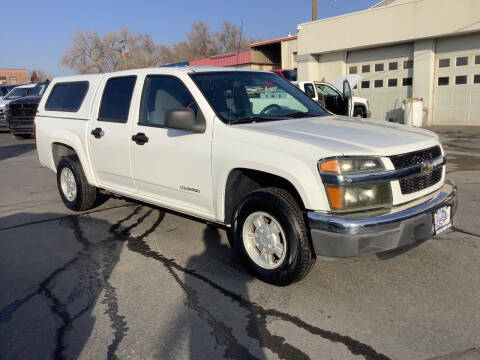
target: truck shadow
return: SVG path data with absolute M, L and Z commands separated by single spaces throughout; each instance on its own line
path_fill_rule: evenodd
M 219 322 L 201 305 L 197 296 L 198 283 L 192 284 L 194 268 L 207 266 L 214 259 L 223 259 L 231 253 L 227 245 L 220 245 L 220 236 L 217 227 L 206 226 L 202 239 L 206 246 L 203 253 L 190 259 L 185 267 L 151 249 L 146 239 L 163 221 L 165 213 L 156 209 L 146 208 L 133 202 L 127 204 L 128 214 L 114 223 L 89 216 L 50 213 L 41 215 L 44 220 L 38 219 L 38 214 L 22 213 L 6 217 L 4 223 L 14 225 L 0 228 L 0 280 L 3 285 L 0 301 L 0 352 L 3 358 L 36 358 L 77 359 L 93 335 L 96 321 L 95 308 L 104 309 L 113 339 L 103 350 L 109 359 L 115 359 L 119 346 L 129 332 L 128 319 L 120 313 L 117 292 L 110 278 L 124 248 L 158 261 L 160 266 L 167 270 L 185 292 L 186 300 L 184 305 L 193 311 L 190 317 L 183 317 L 184 311 L 179 312 L 183 331 L 193 323 L 204 323 L 205 333 L 199 336 L 190 328 L 191 353 L 203 357 L 197 349 L 198 339 L 211 336 L 216 331 L 229 333 L 226 325 L 218 327 Z M 249 275 L 242 273 L 240 279 L 252 279 Z M 247 292 L 244 285 L 240 295 L 246 297 Z M 33 219 L 28 223 L 20 223 L 26 219 Z M 164 355 L 168 354 L 168 343 Z M 236 342 L 232 335 L 229 340 Z M 157 309 L 144 309 L 148 312 Z
M 14 145 L 0 146 L 0 161 L 5 160 L 11 158 L 17 157 L 24 154 L 32 151 L 36 149 L 36 147 L 35 143 L 19 143 Z
M 220 229 L 205 225 L 201 239 L 204 243 L 203 250 L 186 260 L 184 264 L 162 254 L 156 241 L 160 236 L 149 238 L 164 221 L 165 211 L 128 202 L 121 206 L 102 208 L 81 214 L 69 215 L 52 213 L 44 214 L 20 213 L 4 218 L 6 226 L 0 229 L 0 280 L 2 287 L 0 298 L 0 352 L 2 359 L 46 358 L 73 359 L 83 356 L 113 359 L 134 354 L 140 357 L 150 348 L 158 353 L 146 355 L 163 359 L 176 358 L 180 347 L 186 342 L 188 357 L 198 359 L 212 358 L 251 359 L 264 359 L 266 350 L 280 358 L 309 359 L 308 355 L 300 348 L 290 343 L 289 339 L 274 333 L 269 327 L 272 321 L 280 322 L 329 342 L 341 344 L 353 354 L 376 360 L 389 358 L 379 353 L 370 346 L 348 336 L 318 327 L 293 315 L 251 301 L 247 284 L 255 279 L 245 272 L 231 255 L 229 247 L 221 241 Z M 158 344 L 138 343 L 145 335 L 143 327 L 134 331 L 138 316 L 162 322 L 171 315 L 158 313 L 159 309 L 171 311 L 168 307 L 130 307 L 120 301 L 118 293 L 126 288 L 117 289 L 112 282 L 111 277 L 123 251 L 129 251 L 155 261 L 160 271 L 169 275 L 183 295 L 183 301 L 175 305 L 173 321 L 161 326 L 167 332 L 159 335 Z M 129 341 L 121 345 L 128 336 L 138 348 L 128 348 Z M 107 213 L 108 219 L 119 218 L 116 222 L 99 218 L 101 212 Z M 149 287 L 141 278 L 141 267 L 138 276 L 140 283 L 134 286 Z M 267 293 L 278 291 L 274 287 L 265 285 Z M 109 323 L 110 329 L 105 330 L 104 325 Z

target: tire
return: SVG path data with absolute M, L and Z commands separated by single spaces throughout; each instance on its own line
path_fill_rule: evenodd
M 69 156 L 61 159 L 57 168 L 57 184 L 60 195 L 65 205 L 70 209 L 76 211 L 84 211 L 93 208 L 97 195 L 97 191 L 96 187 L 92 186 L 88 183 L 79 160 L 77 156 Z M 73 176 L 74 181 L 69 183 L 74 185 L 70 189 L 75 188 L 75 197 L 72 192 L 70 193 L 65 189 L 66 183 L 65 179 L 62 184 L 62 177 L 64 174 L 71 175 L 70 180 Z
M 280 286 L 285 286 L 301 280 L 309 273 L 315 262 L 314 257 L 302 211 L 290 193 L 282 189 L 276 188 L 264 188 L 248 194 L 234 213 L 229 239 L 233 248 L 242 258 L 253 275 L 268 283 Z M 267 256 L 269 263 L 261 260 L 263 252 L 259 249 L 268 247 L 271 241 L 253 234 L 253 228 L 256 235 L 260 233 L 265 225 L 267 236 L 274 237 L 274 244 L 283 242 L 284 252 Z M 265 224 L 258 226 L 252 224 L 252 219 L 258 220 L 257 216 L 264 216 L 263 220 Z M 276 234 L 268 228 L 276 228 L 275 223 L 279 225 L 279 230 Z M 252 235 L 256 240 L 252 247 Z M 244 234 L 250 235 L 244 240 Z M 276 245 L 270 245 L 278 250 Z M 266 252 L 274 250 L 266 249 Z

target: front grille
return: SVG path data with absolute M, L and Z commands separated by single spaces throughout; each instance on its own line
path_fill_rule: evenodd
M 418 164 L 426 160 L 429 160 L 437 158 L 441 156 L 441 150 L 439 146 L 435 146 L 430 148 L 418 151 L 408 153 L 399 155 L 391 156 L 390 159 L 394 165 L 395 169 L 398 169 Z
M 410 194 L 415 192 L 420 191 L 436 184 L 441 180 L 442 176 L 442 171 L 443 167 L 440 167 L 427 174 L 414 176 L 400 180 L 400 185 L 402 194 Z
M 9 116 L 13 118 L 32 118 L 32 120 L 35 116 L 38 105 L 38 103 L 21 103 L 17 104 L 11 104 L 9 108 Z

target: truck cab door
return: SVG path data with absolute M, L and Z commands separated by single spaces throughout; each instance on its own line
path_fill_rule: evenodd
M 181 78 L 169 75 L 150 74 L 145 77 L 141 99 L 139 99 L 139 110 L 130 135 L 132 139 L 130 143 L 133 175 L 137 186 L 139 195 L 165 207 L 206 218 L 213 218 L 211 157 L 212 128 L 207 118 L 205 131 L 199 132 L 170 129 L 165 126 L 165 115 L 170 110 L 187 108 L 193 110 L 197 120 L 205 115 L 196 99 L 203 101 L 204 110 L 211 111 L 202 95 L 187 75 Z
M 353 115 L 353 99 L 352 90 L 350 84 L 348 80 L 344 80 L 343 85 L 343 99 L 345 115 L 348 116 L 352 117 Z
M 130 155 L 131 119 L 134 111 L 130 107 L 134 93 L 137 80 L 135 75 L 109 78 L 104 79 L 100 88 L 103 93 L 97 94 L 97 98 L 93 111 L 94 119 L 91 120 L 87 135 L 90 157 L 96 178 L 100 187 L 107 189 L 131 193 L 136 193 L 136 188 L 132 176 L 130 164 Z

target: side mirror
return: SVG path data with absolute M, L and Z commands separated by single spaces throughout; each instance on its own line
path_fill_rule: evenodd
M 165 127 L 167 128 L 181 130 L 198 133 L 205 133 L 206 125 L 205 119 L 199 110 L 198 119 L 195 118 L 195 114 L 193 110 L 189 108 L 180 108 L 167 111 L 165 117 Z

